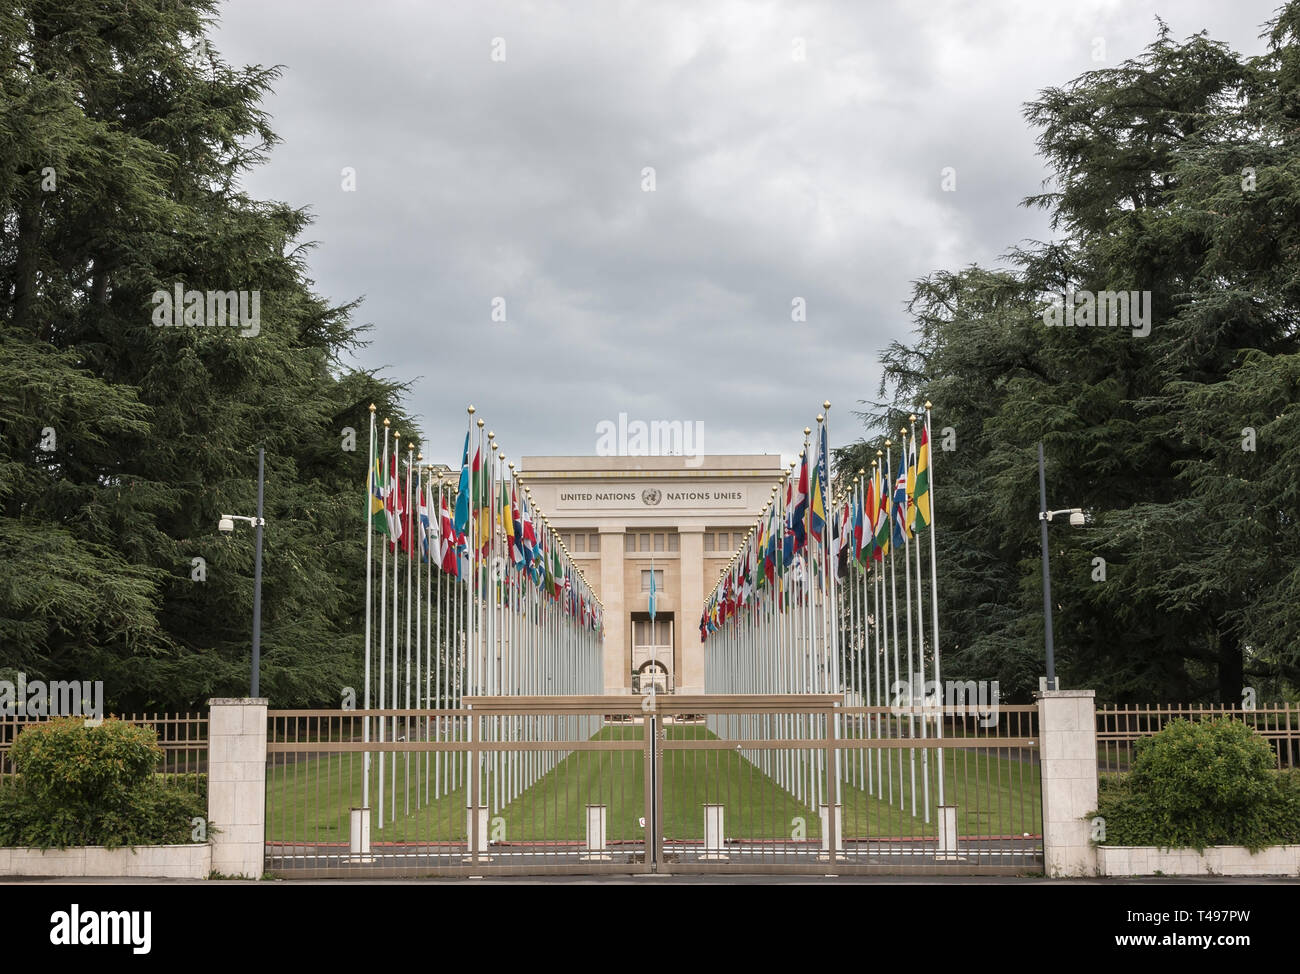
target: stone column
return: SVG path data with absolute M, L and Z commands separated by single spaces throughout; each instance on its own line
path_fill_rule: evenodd
M 1086 815 L 1097 808 L 1098 774 L 1094 690 L 1047 690 L 1038 692 L 1044 862 L 1046 874 L 1050 877 L 1095 876 L 1098 872 L 1097 850 L 1090 841 L 1091 825 Z
M 625 531 L 622 526 L 600 528 L 600 597 L 605 610 L 604 619 L 603 669 L 605 693 L 620 695 L 631 691 L 630 664 L 627 647 L 627 628 L 628 612 L 624 596 L 624 557 Z
M 212 848 L 212 870 L 225 875 L 259 879 L 264 872 L 267 741 L 267 698 L 209 699 L 208 752 L 208 823 L 217 830 L 210 833 Z
M 682 668 L 678 678 L 678 692 L 685 694 L 702 694 L 705 690 L 704 649 L 699 639 L 698 622 L 703 610 L 704 590 L 703 547 L 703 527 L 694 525 L 679 525 L 680 545 L 679 561 L 680 569 L 680 609 L 678 626 L 680 631 Z

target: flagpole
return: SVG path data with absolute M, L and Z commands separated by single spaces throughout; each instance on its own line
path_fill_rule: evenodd
M 917 591 L 917 662 L 919 670 L 922 709 L 920 726 L 922 739 L 928 738 L 928 710 L 925 706 L 926 695 L 925 690 L 926 685 L 924 651 L 924 610 L 921 542 L 917 536 L 916 563 Z M 921 771 L 923 791 L 922 803 L 925 823 L 930 823 L 930 813 L 929 748 L 921 748 Z M 914 468 L 914 478 L 920 478 L 920 453 L 916 438 L 916 417 L 913 413 L 910 417 L 912 443 L 915 462 L 909 456 L 909 467 Z M 919 504 L 913 490 L 916 509 L 914 522 L 919 523 L 922 517 Z
M 930 542 L 931 556 L 930 561 L 931 577 L 934 671 L 935 681 L 940 689 L 940 706 L 936 734 L 939 739 L 943 739 L 945 698 L 940 673 L 939 623 L 937 601 L 937 570 L 935 517 L 937 504 L 935 499 L 934 476 L 935 460 L 931 424 L 931 402 L 927 400 L 925 404 L 926 417 L 925 426 L 929 452 L 928 461 L 928 490 L 930 501 Z M 939 748 L 937 753 L 938 767 L 938 805 L 944 806 L 944 784 L 945 770 L 943 749 Z
M 387 622 L 387 544 L 381 540 L 381 585 L 380 604 L 379 677 L 378 710 L 385 710 L 386 696 Z M 386 417 L 383 423 L 385 431 L 383 457 L 381 466 L 384 478 L 383 491 L 384 495 L 386 535 L 391 536 L 391 526 L 388 520 L 388 507 L 391 497 L 390 492 L 395 489 L 390 482 L 389 453 L 388 444 L 390 420 Z M 385 796 L 384 791 L 386 752 L 381 749 L 379 753 L 377 782 L 378 790 L 378 830 L 384 829 L 384 810 Z M 384 719 L 381 715 L 376 722 L 379 742 L 384 743 L 386 727 Z
M 800 483 L 797 488 L 805 491 L 802 499 L 805 506 L 804 512 L 800 515 L 803 531 L 803 542 L 795 558 L 800 559 L 802 598 L 800 617 L 801 628 L 802 662 L 804 692 L 816 692 L 814 661 L 812 601 L 808 583 L 811 575 L 810 556 L 811 543 L 808 534 L 808 513 L 811 507 L 811 483 L 803 483 L 808 470 L 810 455 L 810 427 L 805 427 L 801 464 Z M 820 804 L 820 755 L 812 755 L 807 771 L 808 777 L 808 793 L 815 809 Z M 809 739 L 813 733 L 814 718 L 809 714 L 807 725 Z
M 649 602 L 651 655 L 652 655 L 650 675 L 651 675 L 651 714 L 655 714 L 655 702 L 657 698 L 657 655 L 655 642 L 657 638 L 655 628 L 655 582 L 653 548 L 653 543 L 651 549 L 650 589 Z
M 439 553 L 437 549 L 441 531 L 437 508 L 433 506 L 434 492 L 432 479 L 433 475 L 433 464 L 426 467 L 422 483 L 424 491 L 423 500 L 428 520 L 426 532 L 426 614 L 424 686 L 424 709 L 435 710 L 438 706 L 434 693 L 437 682 L 434 670 L 434 620 L 437 603 L 434 586 L 434 565 Z M 426 805 L 430 799 L 430 784 L 433 762 L 430 753 L 426 750 L 424 766 L 424 798 Z M 424 719 L 423 740 L 432 740 L 433 718 L 427 714 Z
M 436 601 L 431 589 L 431 612 L 436 603 L 437 627 L 446 632 L 446 613 L 443 596 L 446 587 L 442 568 L 444 555 L 442 549 L 445 531 L 442 514 L 444 480 L 440 473 L 437 483 L 436 503 L 430 517 L 437 519 L 438 530 L 436 550 L 431 540 L 430 562 L 437 558 L 437 586 Z M 435 655 L 431 636 L 429 666 L 432 671 L 432 694 L 429 698 L 430 709 L 444 709 L 443 661 L 448 643 L 446 635 L 441 635 L 437 641 L 438 647 Z M 441 797 L 441 750 L 434 753 L 432 773 L 434 801 Z M 433 721 L 432 740 L 442 741 L 442 718 L 439 714 Z
M 900 698 L 896 692 L 901 676 L 898 653 L 899 645 L 896 579 L 896 572 L 894 564 L 895 546 L 892 542 L 894 524 L 898 515 L 896 508 L 897 503 L 892 460 L 892 440 L 886 439 L 886 463 L 887 485 L 890 492 L 890 523 L 888 528 L 891 539 L 889 556 L 890 596 L 890 612 L 893 626 L 894 684 L 891 688 L 891 700 L 896 701 Z M 898 760 L 900 808 L 905 807 L 903 796 L 903 755 L 900 747 L 897 754 Z M 901 737 L 902 722 L 900 718 L 897 722 L 897 728 Z
M 857 583 L 850 587 L 856 608 L 856 618 L 852 645 L 854 649 L 853 664 L 857 706 L 862 707 L 867 706 L 863 690 L 863 665 L 865 661 L 867 641 L 867 604 L 865 586 L 865 574 L 861 562 L 861 539 L 857 522 L 864 512 L 863 478 L 866 470 L 860 467 L 854 486 L 855 507 L 850 514 L 850 526 L 853 561 L 860 574 Z M 857 764 L 858 789 L 870 790 L 870 783 L 864 779 L 864 775 L 869 775 L 869 765 L 865 751 L 859 748 Z M 856 730 L 857 736 L 862 739 L 865 721 L 859 719 Z
M 900 431 L 900 458 L 904 471 L 902 479 L 904 498 L 902 516 L 902 534 L 904 542 L 903 560 L 905 579 L 906 628 L 906 644 L 908 668 L 908 723 L 909 739 L 915 740 L 915 719 L 916 691 L 914 667 L 911 591 L 910 546 L 908 515 L 907 471 L 909 464 L 907 430 L 904 426 Z M 909 779 L 912 815 L 916 818 L 916 755 L 914 747 L 909 747 Z
M 842 699 L 843 690 L 840 679 L 840 647 L 837 596 L 837 580 L 838 554 L 832 565 L 833 519 L 834 515 L 831 509 L 824 512 L 828 520 L 824 529 L 826 547 L 825 554 L 827 584 L 824 596 L 826 601 L 826 632 L 830 690 Z M 822 493 L 829 493 L 831 463 L 829 455 L 829 411 L 832 403 L 827 399 L 823 404 L 825 419 L 822 424 L 822 440 L 823 452 L 827 454 L 821 462 L 825 465 L 827 484 Z M 835 746 L 834 752 L 836 788 L 832 790 L 829 800 L 833 802 L 838 796 L 838 783 L 842 779 L 843 765 L 841 749 Z M 841 736 L 841 723 L 840 716 L 837 712 L 833 719 L 833 739 L 838 740 Z M 828 821 L 833 821 L 835 813 L 832 809 Z
M 868 555 L 868 569 L 870 577 L 872 606 L 872 631 L 871 674 L 869 682 L 873 707 L 879 707 L 881 678 L 880 671 L 882 614 L 879 596 L 877 562 L 875 555 L 877 547 L 877 528 L 879 509 L 879 497 L 876 490 L 877 476 L 877 461 L 873 459 L 871 466 L 871 488 L 869 499 L 872 508 L 868 522 L 872 532 L 871 549 Z M 879 796 L 883 796 L 883 780 L 881 772 L 881 748 L 875 748 L 874 755 L 868 752 L 868 764 L 874 766 L 875 789 Z M 873 713 L 870 718 L 869 735 L 877 740 L 880 736 L 880 713 Z
M 413 441 L 408 441 L 407 476 L 405 492 L 407 506 L 403 516 L 408 520 L 403 530 L 410 528 L 412 536 L 405 539 L 408 547 L 406 591 L 405 687 L 404 708 L 407 712 L 404 718 L 404 737 L 410 742 L 410 726 L 412 659 L 412 592 L 413 558 L 415 545 L 414 520 L 412 516 L 413 488 L 411 477 L 415 469 L 413 464 L 414 454 Z M 403 756 L 404 774 L 404 815 L 410 815 L 410 752 L 406 751 Z
M 886 700 L 892 700 L 892 688 L 890 680 L 890 650 L 892 645 L 889 629 L 891 622 L 896 629 L 896 621 L 889 603 L 887 591 L 886 549 L 892 552 L 892 492 L 889 484 L 888 461 L 883 451 L 877 449 L 877 462 L 884 465 L 879 469 L 878 520 L 883 526 L 883 543 L 879 545 L 880 555 L 876 568 L 878 592 L 877 601 L 881 619 L 877 696 L 877 707 L 888 707 Z M 892 807 L 894 788 L 892 756 L 882 749 L 878 755 L 878 773 L 883 799 L 884 778 L 888 778 L 889 803 Z M 893 737 L 892 710 L 877 713 L 878 737 Z
M 366 568 L 365 591 L 365 651 L 363 705 L 366 715 L 362 723 L 363 741 L 368 744 L 370 740 L 371 673 L 372 659 L 372 585 L 373 563 L 372 553 L 373 525 L 373 508 L 375 481 L 375 416 L 376 406 L 372 403 L 369 407 L 369 427 L 368 466 L 366 480 Z M 369 816 L 369 796 L 371 761 L 371 753 L 368 749 L 364 752 L 363 769 L 362 807 Z
M 497 446 L 494 431 L 488 431 L 489 455 L 485 457 L 487 519 L 484 551 L 485 577 L 484 581 L 487 619 L 486 625 L 487 693 L 492 696 L 499 692 L 499 628 L 498 607 L 500 587 L 495 575 L 497 499 Z M 490 814 L 495 814 L 500 806 L 500 751 L 495 751 L 488 757 L 489 795 Z M 499 718 L 492 717 L 488 721 L 489 727 L 488 740 L 498 740 Z
M 476 513 L 474 491 L 478 474 L 474 470 L 470 459 L 470 471 L 466 489 L 465 582 L 466 586 L 463 623 L 464 635 L 464 656 L 461 707 L 466 689 L 472 694 L 477 692 L 477 648 L 478 630 L 475 606 L 477 536 L 475 530 Z M 464 766 L 466 805 L 472 821 L 477 820 L 477 810 L 473 807 L 477 792 L 478 768 L 471 765 L 471 752 L 466 751 Z M 469 415 L 469 429 L 467 433 L 467 442 L 472 438 L 476 425 L 480 432 L 478 442 L 473 443 L 475 451 L 470 457 L 478 458 L 483 420 L 474 420 L 475 407 L 471 405 L 466 408 Z M 465 716 L 464 721 L 463 738 L 471 740 L 473 716 Z
M 394 495 L 394 522 L 396 526 L 393 544 L 394 552 L 392 606 L 393 617 L 391 638 L 392 668 L 391 704 L 394 711 L 398 706 L 399 653 L 399 610 L 398 612 L 401 532 L 404 526 L 402 520 L 405 512 L 397 507 L 402 497 L 400 471 L 400 434 L 395 431 L 392 473 L 394 482 L 392 488 Z M 397 760 L 395 754 L 389 768 L 390 784 L 389 822 L 395 821 Z M 394 713 L 390 718 L 390 740 L 397 741 L 397 717 Z

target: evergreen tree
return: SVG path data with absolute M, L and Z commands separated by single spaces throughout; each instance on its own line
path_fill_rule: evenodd
M 349 368 L 342 359 L 362 340 L 350 304 L 332 305 L 315 293 L 304 264 L 307 216 L 289 205 L 251 200 L 239 188 L 239 176 L 261 161 L 276 140 L 258 103 L 278 75 L 277 69 L 224 64 L 207 37 L 216 4 L 210 0 L 136 2 L 130 14 L 93 0 L 31 0 L 0 14 L 3 98 L 0 107 L 0 380 L 0 664 L 36 677 L 102 679 L 110 705 L 130 709 L 173 709 L 199 705 L 207 696 L 247 693 L 252 594 L 253 532 L 217 535 L 220 513 L 254 513 L 258 446 L 267 454 L 262 686 L 277 706 L 336 703 L 342 686 L 357 684 L 360 664 L 367 410 L 370 401 L 410 432 L 398 400 L 404 387 Z M 185 291 L 259 294 L 258 327 L 158 327 L 159 291 L 170 295 L 178 284 Z M 358 450 L 341 450 L 344 427 L 358 431 Z
M 940 605 L 947 646 L 945 670 L 959 677 L 993 679 L 1023 695 L 1043 670 L 1036 443 L 1047 445 L 1049 505 L 1086 508 L 1093 517 L 1082 531 L 1053 523 L 1050 530 L 1058 669 L 1067 684 L 1092 686 L 1109 699 L 1240 701 L 1243 683 L 1269 693 L 1296 686 L 1300 616 L 1294 436 L 1285 436 L 1296 410 L 1296 189 L 1295 92 L 1300 4 L 1292 2 L 1271 26 L 1269 55 L 1245 61 L 1202 34 L 1176 43 L 1165 28 L 1139 58 L 1046 91 L 1025 110 L 1054 174 L 1052 189 L 1025 201 L 1048 209 L 1061 239 L 1012 250 L 1009 270 L 938 273 L 916 284 L 911 305 L 919 339 L 887 350 L 881 396 L 865 413 L 870 427 L 883 433 L 924 398 L 935 403 L 936 423 L 955 428 L 958 450 L 935 453 L 943 580 Z M 1150 334 L 1119 327 L 1046 328 L 1040 315 L 1049 296 L 1075 290 L 1150 292 Z M 861 446 L 844 460 L 861 466 Z M 1253 449 L 1241 449 L 1253 429 Z

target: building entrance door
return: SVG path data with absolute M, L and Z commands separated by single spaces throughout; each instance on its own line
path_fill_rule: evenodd
M 652 623 L 647 613 L 633 613 L 632 618 L 632 654 L 633 688 L 636 693 L 648 693 L 653 683 L 658 693 L 672 692 L 675 684 L 674 661 L 674 619 L 672 613 L 657 613 L 656 618 Z

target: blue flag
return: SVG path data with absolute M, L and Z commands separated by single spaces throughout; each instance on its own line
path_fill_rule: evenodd
M 895 547 L 903 547 L 905 539 L 910 539 L 911 533 L 908 529 L 906 521 L 906 512 L 908 507 L 907 486 L 907 467 L 905 454 L 901 450 L 897 477 L 891 505 L 893 516 L 893 529 L 892 542 Z
M 454 515 L 454 529 L 459 537 L 467 537 L 469 529 L 469 478 L 470 474 L 468 453 L 469 435 L 467 431 L 463 453 L 462 468 L 458 484 L 455 510 Z

